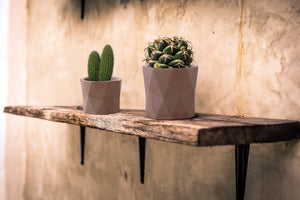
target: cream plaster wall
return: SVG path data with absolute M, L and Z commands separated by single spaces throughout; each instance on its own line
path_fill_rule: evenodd
M 144 109 L 144 94 L 142 70 L 144 55 L 143 51 L 148 42 L 159 36 L 183 36 L 192 42 L 195 53 L 195 63 L 199 65 L 196 102 L 197 112 L 277 118 L 300 119 L 300 78 L 299 61 L 300 5 L 299 1 L 270 0 L 262 1 L 241 0 L 201 1 L 192 0 L 112 1 L 86 1 L 85 18 L 80 20 L 80 0 L 55 0 L 49 1 L 27 0 L 11 0 L 10 5 L 9 80 L 8 104 L 57 105 L 73 105 L 82 104 L 79 79 L 86 75 L 86 66 L 89 52 L 93 50 L 101 51 L 105 44 L 112 44 L 115 56 L 115 66 L 114 75 L 122 78 L 121 108 Z M 138 142 L 136 137 L 118 135 L 107 132 L 87 129 L 85 166 L 79 165 L 80 153 L 79 128 L 74 126 L 8 115 L 6 146 L 6 169 L 7 199 L 190 199 L 231 200 L 235 198 L 234 151 L 232 146 L 199 148 L 147 140 L 145 185 L 140 185 L 139 180 Z M 295 200 L 300 198 L 300 192 L 297 187 L 300 183 L 300 147 L 299 142 L 282 143 L 251 146 L 246 194 L 246 199 L 288 199 Z
M 7 55 L 8 35 L 8 7 L 9 1 L 7 0 L 3 0 L 1 1 L 0 2 L 0 28 L 1 26 L 0 33 L 0 69 L 0 110 L 3 110 L 4 107 L 7 103 L 7 82 L 8 59 Z M 5 146 L 6 124 L 6 115 L 2 112 L 0 112 L 0 199 L 5 199 L 6 194 L 5 177 Z
M 26 51 L 27 47 L 26 45 L 27 29 L 26 24 L 27 14 L 25 1 L 9 1 L 9 24 L 8 47 L 8 85 L 7 104 L 27 104 L 26 98 L 27 94 L 26 79 L 27 75 L 26 64 Z M 27 124 L 27 119 L 21 118 L 16 119 L 14 116 L 7 115 L 6 121 L 5 156 L 6 199 L 23 199 L 24 186 L 25 182 L 26 157 L 27 157 L 25 145 L 25 133 L 29 130 Z

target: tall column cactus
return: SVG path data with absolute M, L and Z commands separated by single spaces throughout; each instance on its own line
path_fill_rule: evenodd
M 101 57 L 101 59 L 99 71 L 99 81 L 107 81 L 111 80 L 112 74 L 113 73 L 114 59 L 112 47 L 110 45 L 106 45 L 103 50 Z
M 92 51 L 89 56 L 88 63 L 88 76 L 90 81 L 98 81 L 99 79 L 99 69 L 100 61 L 100 57 L 97 51 Z

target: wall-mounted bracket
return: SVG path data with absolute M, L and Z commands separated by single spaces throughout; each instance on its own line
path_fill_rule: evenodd
M 235 157 L 236 177 L 236 200 L 244 200 L 245 191 L 246 181 L 247 169 L 249 152 L 250 144 L 236 144 L 235 147 Z
M 81 0 L 81 17 L 82 21 L 84 18 L 85 4 L 85 0 Z
M 81 152 L 81 165 L 84 165 L 84 158 L 85 142 L 85 132 L 86 128 L 84 126 L 80 126 L 80 136 Z
M 142 137 L 138 137 L 139 139 L 139 152 L 140 168 L 140 180 L 141 184 L 144 184 L 144 180 L 145 164 L 145 154 L 146 142 L 146 138 Z

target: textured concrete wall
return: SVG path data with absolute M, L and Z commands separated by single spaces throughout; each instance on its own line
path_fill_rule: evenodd
M 197 112 L 277 118 L 300 119 L 300 78 L 299 58 L 300 4 L 298 0 L 254 1 L 247 0 L 233 1 L 228 0 L 214 1 L 179 0 L 125 1 L 86 1 L 85 18 L 80 20 L 80 0 L 55 0 L 49 1 L 27 0 L 18 1 L 12 0 L 10 9 L 9 88 L 9 104 L 70 105 L 82 104 L 79 79 L 87 74 L 86 67 L 89 52 L 93 50 L 101 51 L 105 44 L 111 44 L 115 54 L 115 66 L 114 75 L 122 78 L 121 108 L 143 109 L 145 100 L 143 84 L 142 69 L 145 48 L 148 42 L 159 36 L 183 36 L 192 42 L 195 53 L 195 63 L 199 65 L 196 102 Z M 199 148 L 147 140 L 145 185 L 139 184 L 138 142 L 137 138 L 97 130 L 87 129 L 85 166 L 80 166 L 80 151 L 79 128 L 75 126 L 13 116 L 9 116 L 7 124 L 6 154 L 7 182 L 7 199 L 190 199 L 231 200 L 235 198 L 234 152 L 233 146 Z M 296 142 L 282 143 L 251 146 L 246 194 L 246 199 L 297 200 L 300 196 L 300 192 L 297 187 L 300 183 L 300 144 Z

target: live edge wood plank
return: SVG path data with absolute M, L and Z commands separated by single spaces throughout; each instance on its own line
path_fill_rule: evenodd
M 300 138 L 300 123 L 297 121 L 272 119 L 252 118 L 206 114 L 196 114 L 194 118 L 183 120 L 156 120 L 144 117 L 144 111 L 138 110 L 122 110 L 118 113 L 106 115 L 97 115 L 87 114 L 83 112 L 81 106 L 6 106 L 3 111 L 7 113 L 48 120 L 58 122 L 73 124 L 125 134 L 133 135 L 165 141 L 189 145 L 200 146 L 230 145 L 237 144 L 262 143 L 284 141 L 291 140 Z

